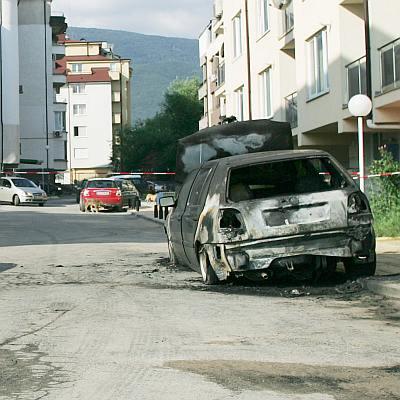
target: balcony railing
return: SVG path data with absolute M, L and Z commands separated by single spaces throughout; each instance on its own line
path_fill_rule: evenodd
M 296 128 L 298 125 L 298 121 L 297 100 L 297 92 L 285 97 L 286 120 L 286 121 L 290 123 L 291 127 L 292 128 Z
M 347 86 L 347 102 L 354 96 L 358 94 L 366 94 L 367 92 L 366 81 L 367 77 L 366 72 L 366 59 L 367 58 L 363 57 L 359 59 L 346 66 Z
M 392 42 L 379 49 L 380 53 L 381 63 L 381 91 L 385 92 L 389 90 L 400 88 L 400 38 Z

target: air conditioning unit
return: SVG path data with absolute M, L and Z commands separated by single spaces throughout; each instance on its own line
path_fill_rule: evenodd
M 272 0 L 272 5 L 281 10 L 283 10 L 288 7 L 292 0 Z
M 62 132 L 58 130 L 54 131 L 53 132 L 53 136 L 57 138 L 61 137 L 62 136 Z

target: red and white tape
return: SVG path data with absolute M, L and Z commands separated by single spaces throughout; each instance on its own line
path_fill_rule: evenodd
M 384 177 L 399 176 L 400 174 L 400 172 L 387 172 L 389 173 L 373 174 L 367 175 L 362 178 L 366 179 L 380 177 Z M 361 178 L 358 172 L 351 173 L 351 176 L 352 174 L 354 180 L 356 180 L 361 179 Z
M 36 171 L 16 171 L 12 172 L 10 171 L 6 171 L 0 172 L 1 174 L 10 175 L 60 175 L 68 173 L 64 171 L 58 172 L 60 171 L 40 171 L 34 170 Z M 159 176 L 160 175 L 165 175 L 174 176 L 177 174 L 174 172 L 123 172 L 119 173 L 114 173 L 114 175 L 155 175 Z

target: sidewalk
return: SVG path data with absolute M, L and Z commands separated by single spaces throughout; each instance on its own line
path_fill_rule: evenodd
M 156 224 L 164 226 L 164 220 L 162 220 L 154 218 L 154 203 L 150 203 L 142 202 L 142 205 L 139 212 L 133 211 L 131 211 L 131 214 L 135 215 L 136 217 L 141 218 L 152 221 Z

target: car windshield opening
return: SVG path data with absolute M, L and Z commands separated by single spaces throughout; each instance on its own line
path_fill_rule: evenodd
M 263 199 L 277 196 L 292 195 L 338 190 L 347 186 L 348 180 L 328 158 L 302 158 L 304 159 L 284 160 L 252 165 L 233 169 L 230 175 L 228 194 L 229 200 L 236 202 L 257 199 Z
M 100 188 L 98 189 L 107 188 L 115 188 L 117 187 L 114 181 L 108 180 L 98 180 L 94 181 L 90 181 L 88 182 L 86 187 L 89 188 Z
M 16 187 L 25 187 L 23 188 L 32 187 L 36 187 L 36 185 L 34 183 L 27 179 L 23 178 L 15 178 L 11 180 Z

